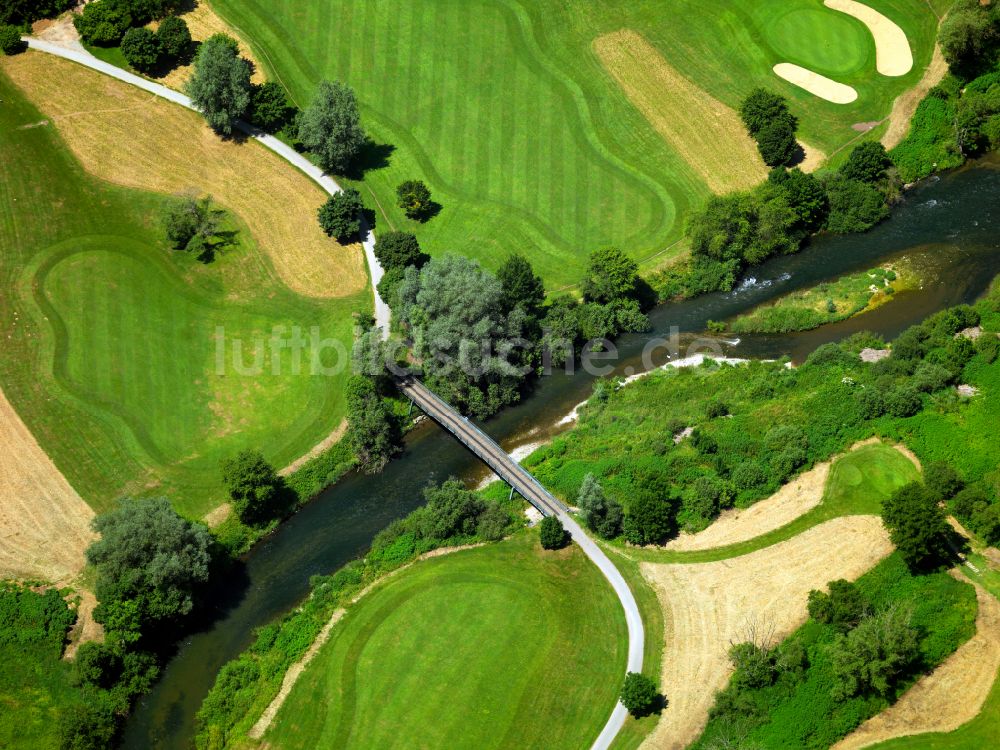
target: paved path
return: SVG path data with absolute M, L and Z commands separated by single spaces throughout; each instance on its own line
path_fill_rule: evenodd
M 644 629 L 636 601 L 624 578 L 612 562 L 569 514 L 568 509 L 545 489 L 535 478 L 515 461 L 495 442 L 471 422 L 462 417 L 418 380 L 410 379 L 400 383 L 401 388 L 423 411 L 448 430 L 544 515 L 556 515 L 572 537 L 608 580 L 619 599 L 625 612 L 629 642 L 628 647 L 627 671 L 641 672 L 644 652 Z M 38 39 L 24 38 L 30 48 L 67 59 L 130 84 L 189 109 L 197 110 L 186 95 L 97 59 L 85 51 L 63 47 Z M 302 171 L 331 195 L 343 190 L 330 176 L 286 144 L 250 125 L 240 122 L 239 129 Z M 390 309 L 378 294 L 376 287 L 384 273 L 374 254 L 374 233 L 368 230 L 363 245 L 373 285 L 376 325 L 381 329 L 383 337 L 389 336 Z M 627 719 L 627 710 L 618 702 L 591 750 L 607 750 Z
M 65 47 L 38 39 L 22 37 L 30 48 L 67 59 L 132 85 L 184 107 L 197 111 L 189 97 L 165 86 L 138 76 L 97 58 L 84 50 Z M 238 122 L 237 127 L 251 138 L 270 150 L 304 173 L 330 195 L 343 191 L 341 186 L 304 156 L 278 139 L 244 122 Z M 375 236 L 373 232 L 365 227 L 363 246 L 372 282 L 376 326 L 382 330 L 383 339 L 388 337 L 391 313 L 389 307 L 380 297 L 376 288 L 384 273 L 374 253 Z
M 545 516 L 552 515 L 560 519 L 575 541 L 606 577 L 618 597 L 625 612 L 629 643 L 628 648 L 627 671 L 642 671 L 644 645 L 644 629 L 636 601 L 624 578 L 604 552 L 576 522 L 570 515 L 566 506 L 553 496 L 525 469 L 508 454 L 492 439 L 470 421 L 460 415 L 415 377 L 398 380 L 399 388 L 429 416 L 451 433 Z M 625 722 L 628 713 L 622 704 L 618 702 L 601 733 L 592 746 L 592 750 L 607 750 Z

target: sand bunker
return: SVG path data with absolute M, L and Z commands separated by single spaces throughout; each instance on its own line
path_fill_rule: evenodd
M 906 35 L 898 25 L 882 14 L 868 6 L 853 0 L 824 0 L 825 6 L 852 16 L 866 25 L 873 36 L 876 48 L 876 67 L 880 74 L 893 77 L 905 75 L 913 68 L 913 58 Z
M 37 442 L 4 395 L 0 392 L 0 488 L 0 578 L 39 579 L 52 582 L 63 582 L 79 573 L 84 566 L 84 550 L 95 537 L 89 526 L 93 512 L 70 485 Z
M 979 609 L 976 622 L 976 634 L 932 672 L 921 679 L 892 706 L 867 721 L 845 739 L 833 746 L 833 750 L 855 750 L 894 738 L 930 732 L 948 732 L 953 731 L 979 714 L 988 696 L 1000 665 L 1000 602 L 980 587 L 975 586 Z
M 819 97 L 836 104 L 847 104 L 855 101 L 858 97 L 857 91 L 853 87 L 839 83 L 815 72 L 791 63 L 778 63 L 773 68 L 774 73 L 789 82 Z
M 664 613 L 665 623 L 662 688 L 669 702 L 653 734 L 643 743 L 644 748 L 670 749 L 687 747 L 702 732 L 716 691 L 724 687 L 731 673 L 727 652 L 730 642 L 744 640 L 748 620 L 773 628 L 775 640 L 784 638 L 807 618 L 806 600 L 809 591 L 837 578 L 856 579 L 890 553 L 893 548 L 879 517 L 873 516 L 851 516 L 830 520 L 782 543 L 739 557 L 705 564 L 641 564 L 641 571 L 654 587 Z

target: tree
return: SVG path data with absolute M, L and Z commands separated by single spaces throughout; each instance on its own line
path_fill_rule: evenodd
M 514 253 L 507 258 L 497 271 L 497 276 L 502 286 L 505 309 L 511 310 L 520 303 L 526 311 L 533 314 L 541 307 L 545 297 L 545 290 L 543 281 L 534 271 L 529 260 L 519 253 Z
M 997 40 L 997 28 L 986 7 L 981 6 L 978 0 L 965 0 L 956 5 L 942 22 L 939 34 L 939 41 L 942 53 L 949 66 L 958 72 L 966 71 L 971 72 L 984 62 L 988 52 Z
M 100 603 L 94 615 L 99 622 L 104 622 L 110 606 L 117 603 L 135 606 L 135 620 L 141 629 L 147 625 L 176 620 L 192 611 L 196 592 L 208 579 L 209 571 L 211 536 L 205 526 L 181 518 L 165 498 L 125 499 L 113 509 L 95 518 L 91 526 L 101 537 L 86 550 L 86 559 L 97 571 L 96 595 Z
M 610 539 L 616 537 L 620 533 L 623 517 L 623 511 L 621 505 L 615 500 L 606 496 L 600 484 L 592 473 L 588 473 L 584 478 L 578 494 L 577 504 L 580 510 L 580 516 L 588 528 L 604 538 Z
M 349 241 L 359 234 L 361 226 L 361 213 L 363 209 L 360 193 L 355 188 L 346 188 L 340 192 L 331 195 L 318 211 L 318 220 L 321 227 L 326 234 L 335 238 L 341 242 Z
M 638 264 L 619 249 L 613 248 L 605 248 L 591 253 L 586 274 L 581 285 L 584 298 L 587 302 L 612 303 L 638 298 Z
M 828 178 L 825 185 L 830 208 L 827 226 L 828 230 L 834 233 L 854 233 L 866 231 L 889 215 L 889 210 L 884 195 L 870 184 L 848 178 L 840 173 Z
M 192 42 L 192 38 L 186 20 L 176 16 L 169 16 L 160 23 L 156 33 L 163 54 L 172 60 L 176 60 L 186 55 L 190 49 Z
M 883 144 L 878 141 L 869 141 L 856 146 L 851 152 L 847 160 L 840 169 L 841 174 L 850 179 L 868 183 L 876 183 L 884 177 L 887 169 L 891 167 L 892 163 Z
M 624 535 L 628 542 L 641 545 L 660 543 L 676 531 L 672 509 L 669 503 L 653 494 L 639 493 L 629 504 L 624 523 Z
M 368 473 L 377 473 L 387 465 L 392 456 L 399 452 L 401 445 L 401 436 L 398 424 L 386 406 L 376 388 L 374 380 L 370 377 L 355 375 L 349 379 L 346 388 L 347 417 L 349 426 L 348 439 L 361 468 Z
M 749 134 L 756 139 L 757 135 L 767 126 L 776 122 L 782 122 L 789 126 L 794 134 L 797 127 L 797 120 L 791 113 L 785 98 L 764 88 L 754 88 L 743 100 L 740 107 L 740 116 Z
M 925 569 L 948 557 L 947 536 L 949 528 L 937 497 L 921 483 L 913 482 L 898 489 L 883 503 L 882 512 L 883 523 L 889 531 L 891 540 L 911 570 Z
M 75 4 L 73 0 L 5 0 L 0 6 L 0 24 L 10 24 L 16 26 L 30 24 L 39 19 L 54 17 Z
M 424 182 L 417 180 L 406 180 L 397 187 L 397 202 L 408 218 L 421 221 L 429 218 L 434 206 L 429 189 Z
M 329 171 L 341 174 L 345 173 L 360 153 L 368 138 L 362 128 L 355 94 L 352 88 L 338 81 L 322 80 L 319 85 L 314 99 L 301 115 L 298 128 L 298 136 L 305 148 L 317 155 L 323 168 Z
M 132 16 L 123 3 L 102 0 L 101 2 L 88 3 L 81 14 L 74 17 L 74 24 L 84 42 L 99 46 L 112 46 L 118 44 L 133 22 Z
M 86 702 L 73 702 L 61 709 L 58 715 L 60 746 L 61 750 L 104 750 L 113 746 L 118 727 L 115 713 L 107 692 L 94 692 Z
M 769 123 L 759 130 L 756 137 L 759 152 L 765 164 L 771 167 L 789 164 L 797 153 L 798 147 L 796 139 L 794 126 L 787 120 L 779 119 Z
M 375 255 L 379 262 L 387 271 L 396 268 L 402 269 L 412 265 L 419 269 L 429 260 L 429 256 L 422 252 L 418 242 L 416 236 L 410 233 L 398 231 L 389 231 L 378 236 L 374 249 Z
M 638 718 L 650 714 L 655 708 L 659 697 L 656 684 L 652 679 L 643 674 L 635 672 L 628 672 L 625 679 L 620 695 L 621 702 L 632 715 Z
M 19 29 L 11 24 L 0 23 L 0 52 L 6 55 L 12 55 L 21 51 L 25 46 L 21 39 L 21 35 Z
M 156 66 L 162 53 L 158 35 L 145 27 L 129 28 L 123 36 L 120 47 L 123 56 L 129 65 L 139 71 L 147 72 Z
M 545 516 L 540 523 L 540 542 L 543 549 L 550 550 L 560 549 L 566 545 L 569 540 L 569 536 L 559 519 L 554 516 Z
M 475 492 L 466 489 L 463 483 L 453 478 L 436 487 L 429 487 L 424 491 L 425 505 L 418 517 L 417 524 L 420 537 L 441 542 L 457 536 L 471 536 L 475 534 L 481 517 L 486 509 L 486 505 Z
M 283 482 L 274 469 L 266 460 L 260 450 L 246 449 L 238 453 L 235 457 L 223 460 L 221 464 L 222 480 L 229 494 L 234 511 L 243 523 L 252 525 L 268 521 L 276 515 L 284 488 Z
M 254 85 L 251 96 L 250 118 L 253 123 L 268 132 L 277 132 L 288 123 L 294 110 L 287 98 L 284 88 L 278 83 L 274 81 L 268 81 L 260 85 Z
M 828 583 L 829 594 L 815 589 L 810 591 L 808 597 L 808 610 L 810 617 L 824 624 L 830 624 L 843 632 L 847 631 L 859 624 L 866 613 L 868 605 L 862 593 L 855 584 L 844 579 L 838 579 Z
M 217 234 L 220 223 L 224 215 L 223 211 L 212 208 L 212 196 L 205 196 L 198 200 L 190 196 L 186 196 L 178 202 L 171 203 L 165 213 L 163 219 L 166 236 L 176 250 L 197 250 L 204 254 L 206 250 L 205 243 Z
M 942 461 L 935 461 L 927 464 L 924 468 L 924 483 L 927 488 L 937 500 L 947 501 L 951 499 L 963 488 L 964 484 L 961 478 L 952 466 Z
M 768 180 L 773 185 L 779 186 L 787 197 L 788 206 L 794 213 L 797 226 L 808 233 L 819 228 L 825 220 L 829 209 L 827 197 L 823 187 L 814 175 L 802 172 L 798 167 L 788 170 L 783 167 L 776 167 L 770 171 Z
M 504 538 L 511 523 L 511 516 L 501 505 L 491 504 L 481 513 L 477 522 L 476 535 L 486 541 L 498 541 Z
M 185 90 L 211 127 L 221 134 L 230 135 L 238 120 L 247 113 L 251 102 L 251 68 L 249 62 L 239 56 L 237 43 L 232 38 L 222 34 L 215 34 L 201 45 L 195 58 L 193 74 L 185 86 Z
M 854 696 L 875 694 L 887 697 L 912 666 L 919 655 L 917 631 L 909 624 L 909 614 L 898 608 L 892 608 L 874 616 L 868 617 L 846 635 L 840 635 L 831 647 L 831 664 L 835 682 L 832 694 L 837 701 Z
M 885 394 L 884 399 L 887 412 L 893 416 L 903 418 L 912 416 L 918 413 L 922 407 L 922 402 L 918 391 L 911 385 L 900 385 L 891 389 Z
M 122 663 L 120 654 L 108 644 L 95 642 L 84 642 L 78 649 L 73 661 L 73 681 L 79 685 L 91 685 L 104 689 L 109 689 L 114 685 L 121 671 Z

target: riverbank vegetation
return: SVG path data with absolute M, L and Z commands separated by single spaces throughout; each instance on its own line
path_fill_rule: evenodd
M 735 318 L 724 328 L 735 333 L 781 333 L 811 329 L 871 311 L 893 299 L 893 295 L 919 286 L 919 271 L 902 260 L 854 274 L 786 295 L 769 304 L 758 307 Z

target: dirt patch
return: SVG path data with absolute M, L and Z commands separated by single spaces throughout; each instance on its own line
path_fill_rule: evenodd
M 237 40 L 240 55 L 250 61 L 254 68 L 251 80 L 255 83 L 263 83 L 266 79 L 263 73 L 263 69 L 255 58 L 249 45 L 224 21 L 214 12 L 207 2 L 197 2 L 194 8 L 179 14 L 188 25 L 193 42 L 203 42 L 216 33 L 223 33 Z M 158 81 L 176 90 L 181 90 L 193 71 L 193 65 L 183 65 L 172 70 Z M 154 23 L 149 27 L 155 29 L 158 24 Z
M 701 733 L 716 691 L 724 687 L 731 673 L 727 652 L 730 642 L 744 640 L 748 622 L 757 622 L 773 629 L 774 639 L 784 638 L 807 618 L 806 601 L 808 592 L 836 578 L 855 579 L 888 555 L 893 548 L 879 517 L 874 516 L 851 516 L 834 519 L 808 530 L 788 541 L 736 558 L 705 564 L 640 564 L 642 573 L 655 589 L 664 612 L 665 623 L 662 688 L 669 702 L 654 732 L 644 741 L 643 748 L 673 749 L 686 747 Z
M 869 131 L 880 125 L 882 121 L 867 121 L 853 124 L 851 127 L 854 131 L 862 133 Z
M 891 77 L 903 76 L 913 68 L 912 54 L 906 34 L 896 23 L 867 5 L 851 0 L 824 0 L 824 6 L 852 16 L 867 26 L 874 39 L 876 50 L 876 68 L 880 74 Z
M 796 165 L 804 172 L 812 172 L 818 169 L 827 160 L 827 155 L 820 149 L 805 142 L 800 140 L 799 143 L 803 150 L 804 154 L 802 161 Z
M 361 245 L 340 246 L 321 231 L 315 217 L 327 195 L 311 180 L 255 142 L 240 143 L 219 139 L 196 114 L 136 88 L 54 56 L 32 51 L 0 59 L 4 71 L 56 125 L 64 141 L 90 174 L 117 184 L 163 193 L 211 194 L 217 203 L 239 216 L 282 282 L 299 294 L 323 298 L 346 296 L 363 290 L 368 282 Z
M 914 87 L 907 90 L 894 100 L 888 120 L 888 127 L 881 140 L 886 149 L 891 149 L 900 143 L 906 136 L 909 131 L 911 120 L 919 104 L 926 96 L 930 89 L 940 83 L 948 71 L 948 65 L 944 59 L 939 45 L 935 45 L 932 58 L 921 79 Z
M 228 518 L 232 512 L 232 505 L 227 502 L 220 505 L 205 515 L 202 520 L 210 528 L 216 528 Z
M 919 680 L 892 706 L 865 722 L 849 736 L 833 746 L 833 750 L 855 750 L 894 738 L 930 732 L 951 732 L 980 714 L 1000 668 L 1000 602 L 981 587 L 976 585 L 978 608 L 975 635 L 933 671 Z M 952 570 L 952 575 L 961 580 L 965 580 Z
M 281 476 L 287 476 L 295 472 L 311 460 L 317 457 L 337 443 L 343 437 L 346 432 L 348 427 L 347 420 L 343 419 L 331 433 L 307 453 L 280 470 L 278 473 Z
M 784 526 L 820 504 L 832 461 L 827 461 L 800 475 L 784 486 L 770 497 L 757 503 L 746 509 L 735 509 L 723 512 L 708 528 L 695 534 L 684 534 L 666 544 L 664 549 L 682 551 L 702 550 L 725 546 L 750 539 Z
M 79 597 L 79 603 L 76 608 L 77 614 L 77 620 L 69 635 L 69 642 L 64 653 L 64 659 L 73 659 L 80 646 L 88 642 L 98 642 L 104 640 L 104 627 L 95 621 L 93 615 L 94 609 L 97 605 L 96 597 L 90 591 L 81 588 L 76 593 Z
M 754 186 L 766 178 L 767 171 L 754 143 L 747 135 L 736 111 L 715 99 L 675 70 L 644 37 L 632 30 L 624 29 L 598 37 L 593 43 L 593 49 L 604 67 L 629 99 L 659 134 L 688 164 L 712 191 L 719 194 Z
M 779 63 L 773 66 L 773 72 L 781 78 L 816 96 L 836 104 L 847 104 L 855 101 L 859 96 L 853 87 L 835 81 L 813 71 L 792 63 Z
M 84 551 L 95 537 L 89 526 L 94 513 L 69 484 L 40 446 L 4 395 L 0 392 L 0 527 L 0 578 L 38 579 L 52 582 L 69 579 L 77 575 L 84 567 Z

